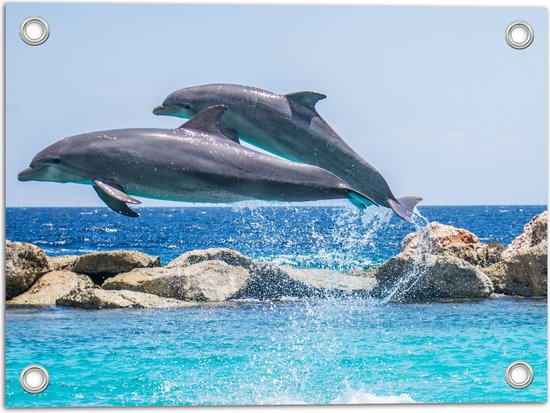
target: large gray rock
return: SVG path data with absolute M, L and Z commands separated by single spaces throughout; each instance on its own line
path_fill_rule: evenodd
M 337 271 L 320 269 L 297 269 L 289 267 L 281 267 L 292 279 L 319 291 L 319 293 L 326 295 L 357 294 L 362 295 L 366 295 L 376 287 L 377 283 L 376 278 L 373 272 L 363 271 L 352 271 L 348 274 L 343 274 Z
M 103 285 L 103 289 L 125 289 L 155 294 L 161 296 L 185 300 L 218 302 L 233 299 L 279 299 L 285 297 L 301 297 L 319 294 L 318 290 L 290 277 L 288 273 L 277 266 L 240 259 L 241 260 L 229 262 L 246 264 L 248 268 L 238 265 L 231 265 L 226 262 L 218 260 L 194 261 L 187 261 L 181 266 L 176 266 L 160 268 L 137 269 L 127 273 L 120 274 L 105 281 Z M 220 254 L 215 256 L 221 258 Z M 194 256 L 199 256 L 194 252 Z
M 136 251 L 126 250 L 115 250 L 117 251 L 96 252 L 80 256 L 74 263 L 72 270 L 77 273 L 88 275 L 96 284 L 101 284 L 105 279 L 121 273 L 127 272 L 137 268 L 142 268 L 161 267 L 160 258 Z
M 123 289 L 153 294 L 163 297 L 168 297 L 191 301 L 224 301 L 232 297 L 246 285 L 250 278 L 250 273 L 245 268 L 238 266 L 232 266 L 222 261 L 214 260 L 201 262 L 184 267 L 166 268 L 148 268 L 136 269 L 130 272 L 121 274 L 106 280 L 103 285 L 103 289 L 114 290 Z
M 40 276 L 49 271 L 48 262 L 47 258 L 43 250 L 33 244 L 27 243 L 6 241 L 5 271 L 6 275 L 6 299 L 10 299 L 19 295 L 28 290 L 36 281 Z
M 482 270 L 492 279 L 495 288 L 495 292 L 510 295 L 515 295 L 531 297 L 547 296 L 547 275 L 548 271 L 547 258 L 548 249 L 547 232 L 547 212 L 545 211 L 534 218 L 525 226 L 523 231 L 502 253 L 502 260 Z
M 90 278 L 84 275 L 79 275 L 69 271 L 61 270 L 47 273 L 38 279 L 34 285 L 26 292 L 7 302 L 10 305 L 36 305 L 40 306 L 55 305 L 56 300 L 74 291 L 78 291 L 95 286 Z
M 461 259 L 448 255 L 425 255 L 420 258 L 415 258 L 408 255 L 399 255 L 390 259 L 375 270 L 378 284 L 374 292 L 375 296 L 388 298 L 394 301 L 422 302 L 442 300 L 456 300 L 488 298 L 493 291 L 493 283 L 481 270 Z
M 261 300 L 292 298 L 301 298 L 315 296 L 322 296 L 323 292 L 299 280 L 293 278 L 285 271 L 281 268 L 275 265 L 264 263 L 255 262 L 250 269 L 250 278 L 245 287 L 236 293 L 232 298 L 237 299 L 244 299 L 251 298 Z
M 132 291 L 118 290 L 120 291 L 108 291 L 95 286 L 94 288 L 90 288 L 74 291 L 64 297 L 57 299 L 56 304 L 60 306 L 74 307 L 90 309 L 140 308 L 166 308 L 187 307 L 195 305 L 197 303 L 190 303 L 168 298 L 159 297 L 155 295 Z
M 253 260 L 238 252 L 227 248 L 210 248 L 212 249 L 200 250 L 192 250 L 181 255 L 166 265 L 166 268 L 182 268 L 205 261 L 210 261 L 214 260 L 221 261 L 232 266 L 239 266 L 247 269 L 253 266 L 254 264 Z
M 48 257 L 49 267 L 50 271 L 55 271 L 64 270 L 73 271 L 75 263 L 80 256 L 74 255 L 66 255 L 64 256 L 58 256 Z
M 231 266 L 245 268 L 248 272 L 249 276 L 245 284 L 239 290 L 234 292 L 228 299 L 241 299 L 252 298 L 261 300 L 272 299 L 280 299 L 286 297 L 303 297 L 315 295 L 319 295 L 320 291 L 298 280 L 292 279 L 287 272 L 277 266 L 271 264 L 253 261 L 253 260 L 236 251 L 225 248 L 213 248 L 204 250 L 196 250 L 185 253 L 168 264 L 166 267 L 171 269 L 187 267 L 198 263 L 212 261 L 221 261 Z

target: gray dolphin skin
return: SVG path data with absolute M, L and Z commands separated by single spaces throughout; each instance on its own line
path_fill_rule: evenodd
M 124 129 L 88 133 L 66 138 L 57 142 L 38 153 L 31 162 L 30 167 L 20 172 L 17 178 L 21 181 L 42 181 L 91 185 L 103 201 L 115 212 L 132 217 L 139 215 L 126 204 L 140 204 L 133 196 L 189 202 L 224 203 L 255 199 L 274 201 L 304 201 L 347 198 L 358 206 L 370 206 L 371 200 L 350 188 L 348 184 L 330 172 L 315 166 L 300 164 L 263 154 L 234 142 L 220 133 L 216 124 L 228 107 L 218 105 L 204 110 L 177 129 Z
M 351 148 L 328 124 L 316 111 L 315 106 L 318 101 L 325 98 L 323 94 L 308 91 L 281 95 L 253 87 L 225 84 L 212 84 L 185 88 L 168 95 L 163 104 L 153 109 L 154 114 L 188 118 L 207 107 L 220 104 L 230 107 L 221 119 L 222 132 L 235 141 L 240 139 L 260 148 L 287 159 L 321 167 L 337 175 L 358 191 L 366 195 L 377 204 L 390 208 L 399 216 L 407 221 L 411 220 L 415 205 L 423 199 L 419 197 L 395 198 L 386 181 L 378 171 Z

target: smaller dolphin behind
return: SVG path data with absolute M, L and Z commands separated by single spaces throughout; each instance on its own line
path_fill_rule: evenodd
M 318 166 L 331 172 L 344 180 L 353 188 L 366 195 L 380 205 L 390 208 L 399 216 L 407 221 L 411 220 L 415 205 L 423 199 L 419 197 L 410 197 L 396 198 L 382 175 L 346 143 L 317 112 L 315 106 L 318 101 L 327 97 L 323 94 L 307 91 L 280 95 L 264 90 L 252 87 L 227 84 L 212 84 L 185 88 L 168 95 L 163 104 L 153 109 L 154 114 L 188 118 L 207 107 L 214 105 L 225 105 L 230 108 L 221 119 L 222 132 L 233 139 L 240 139 L 260 148 L 290 160 Z
M 132 217 L 139 215 L 127 205 L 141 203 L 132 196 L 187 202 L 226 203 L 253 199 L 289 202 L 347 198 L 358 206 L 364 207 L 374 202 L 367 197 L 351 188 L 347 183 L 330 172 L 318 167 L 305 164 L 299 164 L 257 152 L 232 141 L 220 133 L 216 124 L 228 107 L 220 105 L 203 110 L 179 128 L 174 130 L 154 129 L 124 129 L 88 133 L 66 138 L 57 142 L 38 153 L 27 168 L 18 174 L 19 181 L 42 181 L 91 185 L 108 207 L 120 214 Z

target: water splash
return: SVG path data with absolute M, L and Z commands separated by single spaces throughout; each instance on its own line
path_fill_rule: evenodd
M 413 290 L 420 280 L 426 276 L 429 268 L 428 260 L 431 254 L 433 248 L 430 231 L 420 231 L 429 224 L 429 220 L 421 214 L 419 210 L 415 207 L 413 215 L 412 222 L 414 225 L 416 234 L 420 237 L 413 259 L 412 269 L 408 273 L 401 277 L 398 281 L 388 293 L 381 301 L 382 305 L 391 301 L 401 301 L 409 291 Z
M 281 265 L 287 265 L 299 268 L 309 268 L 330 269 L 343 272 L 356 268 L 364 269 L 381 263 L 386 257 L 380 246 L 380 242 L 388 243 L 387 237 L 383 235 L 394 215 L 389 209 L 372 206 L 361 212 L 351 207 L 312 209 L 283 204 L 276 208 L 286 212 L 282 216 L 288 217 L 282 221 L 274 219 L 272 209 L 264 209 L 258 203 L 248 202 L 235 205 L 231 210 L 240 215 L 241 229 L 235 236 L 241 239 L 253 239 L 255 245 L 250 245 L 250 250 L 258 251 L 258 255 L 252 258 Z M 277 249 L 277 255 L 265 253 Z M 392 240 L 396 245 L 398 240 Z

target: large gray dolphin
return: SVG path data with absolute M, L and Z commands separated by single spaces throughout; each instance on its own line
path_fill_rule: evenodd
M 126 205 L 141 203 L 130 195 L 158 199 L 193 202 L 223 203 L 255 199 L 285 201 L 302 201 L 347 198 L 357 205 L 369 206 L 372 201 L 349 187 L 347 183 L 330 172 L 315 166 L 294 163 L 252 150 L 232 141 L 219 132 L 217 124 L 220 117 L 228 108 L 220 105 L 205 109 L 179 128 L 171 130 L 155 129 L 126 129 L 95 132 L 69 137 L 57 142 L 38 153 L 31 162 L 30 167 L 19 173 L 18 179 L 22 181 L 44 181 L 92 185 L 99 196 L 111 209 L 121 214 L 134 217 L 139 215 Z
M 377 170 L 359 155 L 340 137 L 316 111 L 315 106 L 318 101 L 327 97 L 322 94 L 310 91 L 280 95 L 253 87 L 225 84 L 212 84 L 181 89 L 169 95 L 162 104 L 153 110 L 154 114 L 188 118 L 207 107 L 220 104 L 228 106 L 229 110 L 221 119 L 222 130 L 227 136 L 244 141 L 287 159 L 321 167 L 344 179 L 353 188 L 366 195 L 378 204 L 391 208 L 401 218 L 410 221 L 415 205 L 423 199 L 419 197 L 396 198 L 383 177 Z

